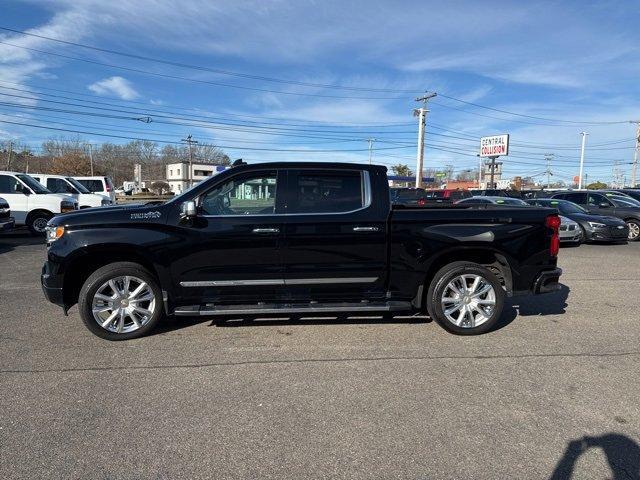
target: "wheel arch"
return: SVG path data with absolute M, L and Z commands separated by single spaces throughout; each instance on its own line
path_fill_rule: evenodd
M 28 224 L 33 217 L 38 214 L 43 213 L 52 217 L 56 214 L 44 208 L 37 208 L 28 212 L 28 213 L 25 219 L 25 223 Z
M 80 291 L 87 278 L 98 269 L 106 265 L 118 262 L 130 262 L 138 264 L 144 268 L 157 280 L 160 287 L 164 291 L 162 277 L 151 259 L 140 250 L 130 246 L 119 246 L 104 246 L 85 249 L 70 259 L 65 269 L 63 288 L 65 311 L 73 305 L 77 303 Z
M 444 266 L 454 262 L 465 261 L 479 264 L 487 268 L 497 276 L 505 289 L 507 295 L 511 295 L 513 291 L 513 277 L 512 266 L 506 255 L 499 251 L 491 248 L 481 247 L 466 247 L 450 249 L 431 259 L 429 263 L 425 265 L 425 271 L 424 282 L 419 286 L 417 294 L 412 303 L 416 308 L 425 309 L 425 304 L 427 293 L 436 273 Z

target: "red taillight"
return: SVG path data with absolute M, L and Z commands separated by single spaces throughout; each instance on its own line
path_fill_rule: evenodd
M 106 186 L 106 190 L 107 192 L 111 192 L 111 187 L 107 182 Z
M 418 198 L 417 205 L 422 207 L 426 205 L 426 200 L 424 198 L 420 198 L 419 200 Z
M 555 215 L 549 215 L 546 219 L 545 226 L 552 230 L 550 245 L 550 256 L 557 256 L 559 250 L 560 244 L 559 233 L 559 229 L 561 222 L 559 216 Z

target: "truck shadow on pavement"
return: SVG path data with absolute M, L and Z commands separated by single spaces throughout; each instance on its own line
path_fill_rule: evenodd
M 45 245 L 45 240 L 43 236 L 35 236 L 25 229 L 17 229 L 10 232 L 0 235 L 0 254 L 9 252 L 20 246 L 39 245 Z
M 428 323 L 432 321 L 427 315 L 403 316 L 395 316 L 390 314 L 378 315 L 364 315 L 355 313 L 351 315 L 347 314 L 331 315 L 314 315 L 310 314 L 302 315 L 281 314 L 259 315 L 246 315 L 241 317 L 234 315 L 215 317 L 190 317 L 166 318 L 151 335 L 166 333 L 210 321 L 210 326 L 223 327 L 291 326 L 298 325 L 337 325 L 416 324 Z M 498 330 L 510 324 L 519 316 L 540 316 L 564 314 L 570 289 L 565 285 L 561 284 L 561 288 L 556 292 L 538 296 L 530 296 L 510 298 L 506 299 L 503 313 L 494 330 Z
M 536 316 L 559 315 L 566 313 L 567 301 L 570 292 L 570 288 L 564 284 L 560 284 L 560 289 L 556 292 L 540 295 L 532 295 L 506 298 L 503 313 L 499 321 L 494 330 L 498 330 L 508 325 L 512 322 L 519 316 Z
M 571 479 L 577 462 L 581 455 L 593 448 L 600 448 L 604 454 L 613 475 L 613 480 L 640 480 L 640 447 L 633 439 L 618 433 L 608 433 L 600 436 L 586 436 L 568 443 L 563 455 L 557 464 L 549 480 L 558 480 Z

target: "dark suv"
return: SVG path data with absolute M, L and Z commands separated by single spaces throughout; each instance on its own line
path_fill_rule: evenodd
M 638 241 L 640 238 L 640 203 L 630 198 L 626 198 L 622 199 L 618 196 L 603 192 L 595 191 L 580 191 L 578 192 L 564 192 L 556 194 L 551 198 L 567 200 L 577 204 L 585 208 L 591 213 L 599 215 L 610 216 L 616 217 L 624 220 L 628 227 L 628 241 Z
M 427 192 L 421 188 L 390 188 L 390 200 L 393 205 L 418 206 L 425 206 L 426 202 Z

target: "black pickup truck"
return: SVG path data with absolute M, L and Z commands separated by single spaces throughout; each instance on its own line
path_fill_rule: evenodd
M 110 340 L 130 339 L 147 333 L 157 325 L 162 316 L 307 314 L 426 313 L 455 334 L 480 334 L 496 326 L 506 295 L 543 293 L 557 290 L 561 270 L 556 267 L 559 219 L 554 209 L 493 207 L 478 209 L 462 206 L 425 208 L 391 207 L 385 167 L 350 164 L 287 162 L 236 166 L 199 184 L 163 205 L 103 207 L 52 218 L 47 227 L 48 252 L 41 279 L 46 298 L 67 310 L 78 302 L 81 318 L 92 333 Z

